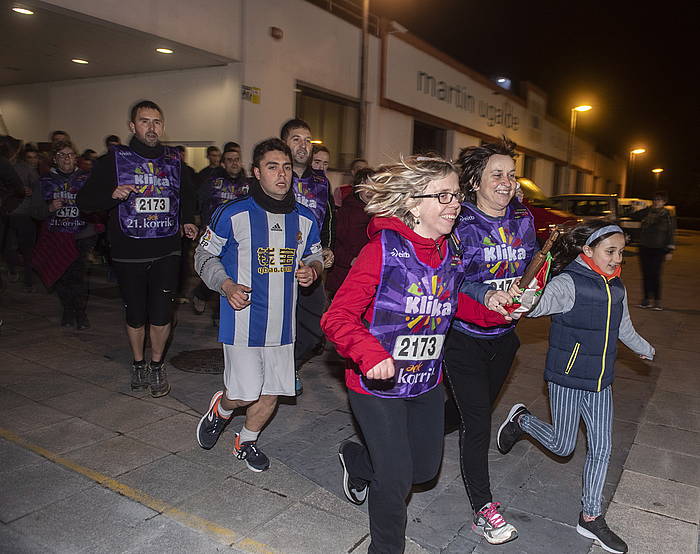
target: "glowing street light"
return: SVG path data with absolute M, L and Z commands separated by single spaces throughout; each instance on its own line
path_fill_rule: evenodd
M 632 183 L 634 176 L 634 172 L 635 160 L 636 156 L 646 153 L 646 149 L 642 147 L 639 147 L 629 151 L 628 175 L 629 189 L 632 189 Z M 621 188 L 620 197 L 624 198 L 626 193 L 627 183 L 625 183 Z
M 570 192 L 569 187 L 571 167 L 574 151 L 574 143 L 577 120 L 577 114 L 580 112 L 586 112 L 592 109 L 592 106 L 588 105 L 580 105 L 571 108 L 570 127 L 569 139 L 567 147 L 567 165 L 566 169 L 567 173 L 566 178 L 566 192 Z
M 661 174 L 661 173 L 665 172 L 663 168 L 655 168 L 651 170 L 654 175 L 656 187 L 658 188 L 659 186 Z

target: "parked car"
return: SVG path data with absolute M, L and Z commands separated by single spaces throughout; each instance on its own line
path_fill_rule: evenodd
M 551 200 L 532 180 L 522 177 L 517 179 L 518 182 L 524 195 L 523 202 L 533 215 L 535 228 L 538 242 L 541 246 L 549 236 L 552 226 L 565 227 L 576 224 L 579 220 L 572 214 L 564 210 L 558 209 Z
M 603 219 L 613 221 L 618 220 L 618 200 L 616 194 L 573 193 L 558 195 L 551 198 L 554 204 L 561 209 L 565 210 L 584 220 L 597 219 Z
M 637 198 L 618 198 L 618 222 L 625 232 L 628 237 L 628 244 L 633 245 L 638 244 L 641 231 L 641 221 L 635 218 L 633 214 L 645 208 L 651 207 L 653 201 Z

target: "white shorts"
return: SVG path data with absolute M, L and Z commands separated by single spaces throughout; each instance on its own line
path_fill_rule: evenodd
M 231 400 L 257 401 L 261 395 L 295 396 L 294 355 L 294 344 L 266 347 L 248 347 L 223 344 L 224 360 L 224 382 L 226 389 L 226 397 Z

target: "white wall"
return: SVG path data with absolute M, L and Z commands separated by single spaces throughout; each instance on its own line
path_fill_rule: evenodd
M 185 1 L 159 0 L 43 0 L 50 4 L 155 35 L 240 61 L 241 43 L 239 30 L 240 20 L 241 0 L 189 0 Z
M 552 194 L 552 189 L 554 174 L 555 164 L 549 160 L 538 158 L 535 164 L 535 172 L 533 180 L 543 191 L 546 195 L 551 196 Z
M 147 98 L 159 104 L 164 112 L 166 123 L 164 140 L 181 142 L 211 141 L 219 145 L 228 140 L 235 140 L 240 136 L 239 121 L 240 98 L 239 63 L 227 66 L 158 73 L 87 79 L 11 87 L 0 89 L 0 108 L 13 134 L 28 141 L 45 141 L 49 132 L 54 129 L 67 130 L 79 149 L 91 148 L 99 152 L 104 151 L 103 140 L 109 134 L 118 134 L 124 142 L 129 134 L 127 126 L 130 106 L 137 100 Z

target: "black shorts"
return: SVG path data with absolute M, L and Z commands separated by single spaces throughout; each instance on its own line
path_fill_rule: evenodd
M 133 328 L 141 328 L 146 322 L 158 326 L 166 325 L 171 322 L 174 302 L 174 296 L 178 286 L 178 282 L 180 266 L 180 255 L 171 255 L 154 261 L 144 262 L 127 262 L 113 261 L 113 267 L 117 277 L 126 312 L 126 324 Z

